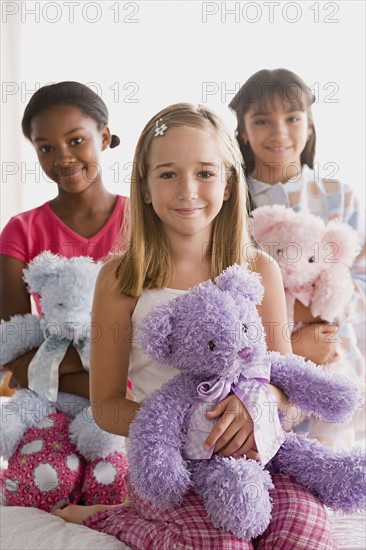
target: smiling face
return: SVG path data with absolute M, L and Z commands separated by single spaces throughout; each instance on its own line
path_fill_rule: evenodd
M 244 141 L 249 143 L 254 155 L 256 167 L 253 176 L 273 184 L 276 181 L 268 181 L 273 173 L 275 180 L 285 181 L 298 174 L 301 165 L 300 156 L 312 131 L 309 126 L 306 112 L 299 110 L 299 106 L 286 101 L 282 101 L 279 97 L 275 96 L 273 101 L 264 108 L 259 108 L 255 102 L 244 115 L 244 128 L 240 135 Z
M 56 106 L 42 111 L 32 119 L 31 128 L 31 140 L 35 147 L 40 164 L 46 175 L 51 179 L 56 182 L 61 192 L 74 193 L 82 192 L 93 184 L 101 181 L 100 155 L 103 150 L 107 148 L 110 142 L 110 133 L 108 127 L 99 130 L 94 119 L 83 114 L 77 107 L 69 106 Z
M 230 187 L 227 181 L 224 159 L 216 136 L 210 132 L 189 127 L 174 127 L 167 130 L 164 136 L 154 138 L 149 155 L 147 181 L 142 184 L 142 193 L 144 202 L 151 205 L 162 223 L 169 239 L 176 235 L 200 235 L 204 241 L 209 240 L 212 223 L 222 207 L 223 201 L 229 200 L 230 192 Z

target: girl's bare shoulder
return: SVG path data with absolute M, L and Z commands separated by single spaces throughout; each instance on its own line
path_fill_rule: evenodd
M 115 257 L 111 259 L 107 260 L 101 268 L 98 275 L 96 283 L 96 290 L 105 292 L 113 291 L 116 281 L 116 276 L 118 265 L 118 261 Z
M 98 275 L 96 283 L 96 294 L 100 296 L 104 300 L 120 304 L 123 303 L 130 306 L 133 310 L 135 306 L 137 299 L 136 297 L 127 296 L 119 291 L 117 285 L 117 274 L 120 263 L 120 258 L 114 257 L 106 261 L 106 262 L 102 267 Z
M 264 251 L 260 249 L 253 248 L 247 260 L 249 266 L 251 270 L 259 274 L 264 279 L 272 277 L 280 277 L 282 278 L 281 274 L 280 269 L 275 259 L 273 258 Z

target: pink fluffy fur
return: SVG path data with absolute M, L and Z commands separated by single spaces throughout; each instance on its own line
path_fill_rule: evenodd
M 358 252 L 358 237 L 356 232 L 348 225 L 339 221 L 331 221 L 327 224 L 320 218 L 308 212 L 296 212 L 291 209 L 281 205 L 259 207 L 252 212 L 251 225 L 252 234 L 257 243 L 277 261 L 282 273 L 285 289 L 292 294 L 299 296 L 308 296 L 303 305 L 308 305 L 314 318 L 318 316 L 327 321 L 332 321 L 343 313 L 346 306 L 352 297 L 354 289 L 350 268 Z

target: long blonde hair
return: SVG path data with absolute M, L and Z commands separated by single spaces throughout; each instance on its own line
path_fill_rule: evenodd
M 137 144 L 134 157 L 131 184 L 128 227 L 130 234 L 129 243 L 117 266 L 116 275 L 116 288 L 125 295 L 137 297 L 142 293 L 143 288 L 162 288 L 166 286 L 172 274 L 173 270 L 170 248 L 161 222 L 151 204 L 145 204 L 142 194 L 143 183 L 147 181 L 149 154 L 155 133 L 156 123 L 159 119 L 170 129 L 176 127 L 188 127 L 210 132 L 216 135 L 222 150 L 227 180 L 230 184 L 230 198 L 224 202 L 220 211 L 213 222 L 211 238 L 211 243 L 207 243 L 205 259 L 211 258 L 211 276 L 215 277 L 231 264 L 242 262 L 246 246 L 250 241 L 247 225 L 247 187 L 242 167 L 242 158 L 237 142 L 219 116 L 207 107 L 185 103 L 178 103 L 165 108 L 153 117 L 144 128 Z M 160 136 L 154 139 L 165 139 Z

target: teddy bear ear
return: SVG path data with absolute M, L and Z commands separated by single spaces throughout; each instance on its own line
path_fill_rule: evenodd
M 235 299 L 240 297 L 248 299 L 255 303 L 260 303 L 264 292 L 263 286 L 260 281 L 260 277 L 257 273 L 250 271 L 245 264 L 240 265 L 236 264 L 228 268 L 221 274 L 215 278 L 215 283 L 220 290 L 229 292 Z
M 174 305 L 175 299 L 172 303 L 167 302 L 153 308 L 139 324 L 139 339 L 141 347 L 144 353 L 155 360 L 159 364 L 169 364 L 172 353 L 171 346 L 173 330 L 174 330 L 174 315 L 175 309 Z
M 251 232 L 255 241 L 261 242 L 277 227 L 292 220 L 297 214 L 290 208 L 288 208 L 283 205 L 274 205 L 270 206 L 266 205 L 255 209 L 251 212 L 249 220 Z
M 45 283 L 53 276 L 59 272 L 61 266 L 64 265 L 67 259 L 57 254 L 54 254 L 49 251 L 44 251 L 32 260 L 23 271 L 23 279 L 27 284 L 30 292 L 40 293 Z
M 361 249 L 357 232 L 347 224 L 339 221 L 330 221 L 327 225 L 322 241 L 322 246 L 327 255 L 328 261 L 331 263 L 341 262 L 350 267 L 360 250 Z

